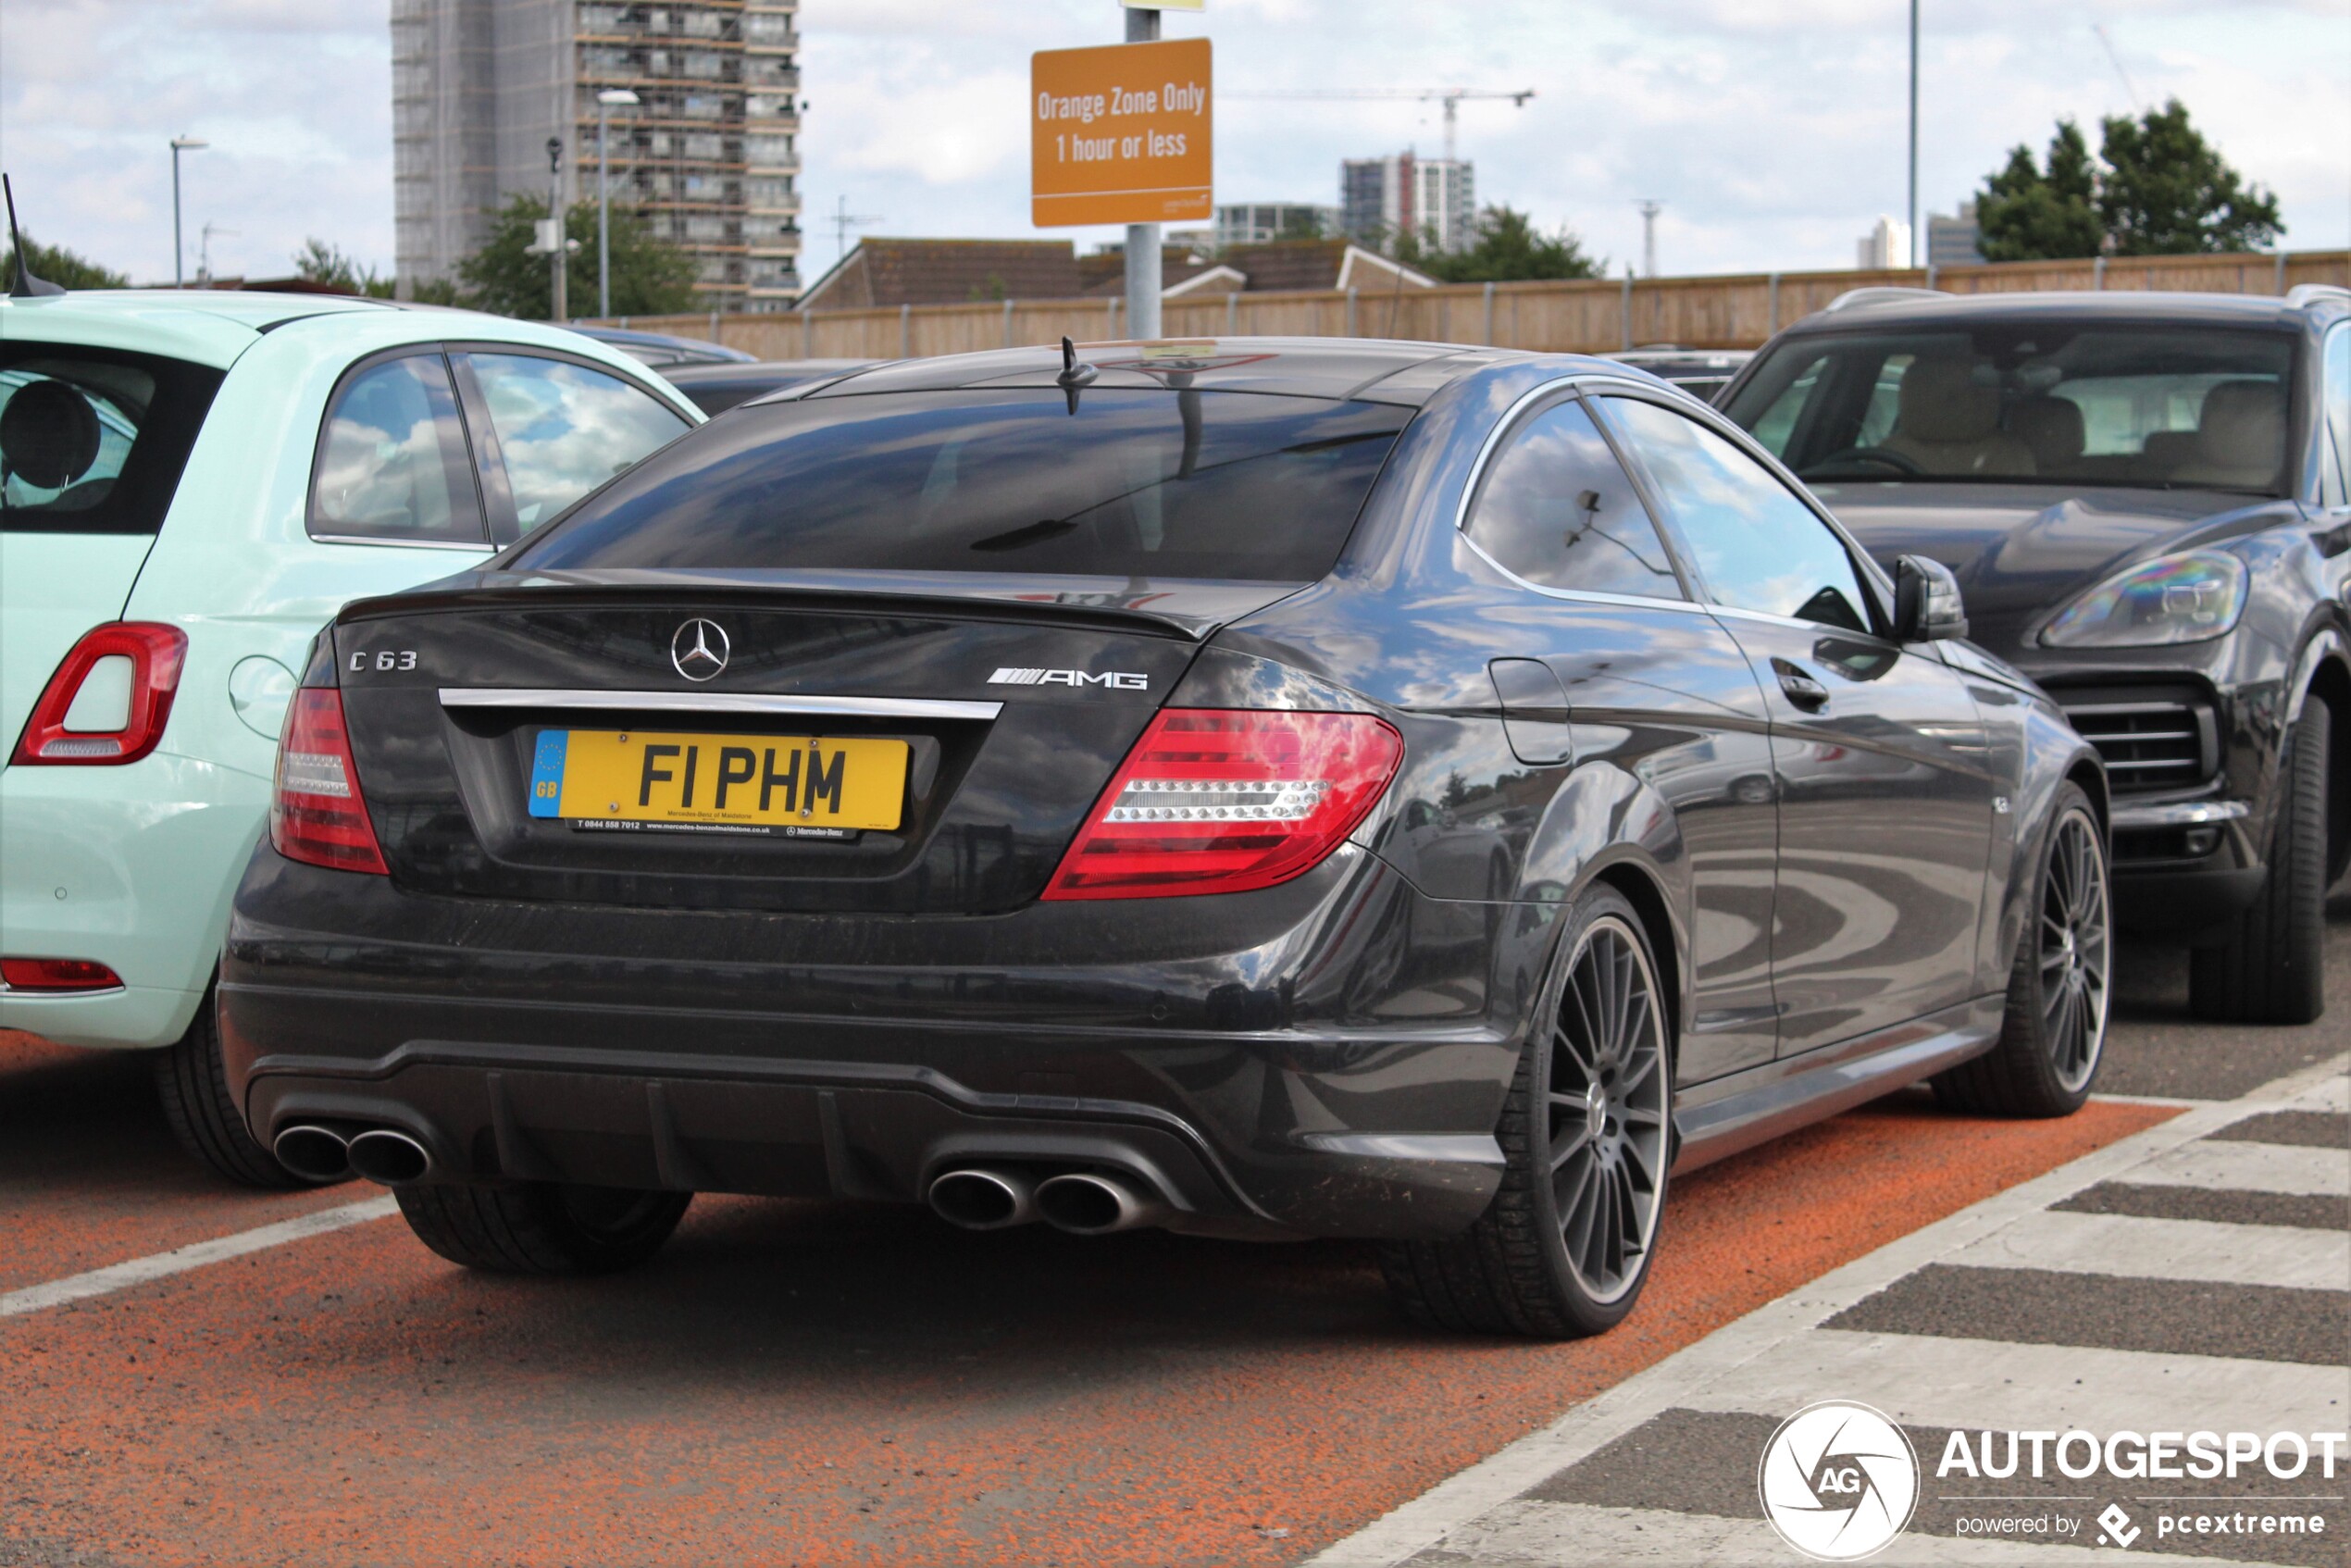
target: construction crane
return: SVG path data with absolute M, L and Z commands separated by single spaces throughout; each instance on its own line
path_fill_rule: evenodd
M 1456 89 L 1376 88 L 1281 91 L 1240 91 L 1221 93 L 1217 96 L 1228 100 L 1283 101 L 1396 101 L 1439 102 L 1443 111 L 1445 158 L 1449 161 L 1455 159 L 1458 105 L 1466 100 L 1507 100 L 1521 107 L 1536 93 L 1535 89 L 1517 91 Z

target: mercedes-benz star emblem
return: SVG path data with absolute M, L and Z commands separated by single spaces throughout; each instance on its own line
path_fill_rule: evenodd
M 670 652 L 674 666 L 684 678 L 699 682 L 712 679 L 725 669 L 730 654 L 729 638 L 723 628 L 709 619 L 694 618 L 682 623 L 673 636 Z

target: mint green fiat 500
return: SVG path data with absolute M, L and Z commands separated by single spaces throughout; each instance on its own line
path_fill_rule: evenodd
M 265 822 L 281 720 L 313 635 L 347 600 L 400 590 L 469 566 L 700 420 L 693 406 L 632 359 L 576 333 L 498 317 L 340 297 L 217 292 L 37 292 L 23 280 L 0 305 L 0 1024 L 79 1046 L 153 1050 L 170 1122 L 192 1151 L 226 1176 L 260 1186 L 294 1180 L 244 1129 L 220 1068 L 210 992 L 231 891 Z

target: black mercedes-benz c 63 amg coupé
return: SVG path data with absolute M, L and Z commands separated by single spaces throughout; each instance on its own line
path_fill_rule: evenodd
M 2109 974 L 2105 776 L 2096 755 L 2029 682 L 1970 645 L 1948 573 L 1913 562 L 1885 576 L 1748 435 L 1680 392 L 1606 361 L 1386 342 L 1246 340 L 996 353 L 874 367 L 750 404 L 644 460 L 477 572 L 347 609 L 321 637 L 288 719 L 271 828 L 237 894 L 220 988 L 227 1070 L 252 1129 L 300 1175 L 386 1181 L 424 1242 L 466 1265 L 545 1272 L 620 1267 L 659 1247 L 697 1189 L 924 1202 L 961 1226 L 1376 1238 L 1408 1313 L 1453 1327 L 1566 1336 L 1601 1330 L 1630 1310 L 1656 1252 L 1669 1176 L 1922 1078 L 1970 1112 L 2059 1115 L 2082 1103 L 2101 1058 Z

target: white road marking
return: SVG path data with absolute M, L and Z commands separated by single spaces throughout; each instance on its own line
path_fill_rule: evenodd
M 1686 1408 L 1783 1414 L 1825 1396 L 1858 1400 L 1907 1425 L 1966 1429 L 2078 1428 L 2094 1431 L 2171 1429 L 2341 1431 L 2351 1410 L 2351 1368 L 1907 1334 L 1816 1328 L 1686 1394 L 1679 1402 Z
M 1972 1205 L 1837 1268 L 1731 1323 L 1570 1411 L 1558 1421 L 1470 1466 L 1310 1560 L 1304 1568 L 1391 1568 L 1671 1407 L 1705 1408 L 1702 1389 L 1743 1367 L 1784 1353 L 1822 1322 L 1897 1280 L 2101 1181 L 2139 1181 L 2145 1165 L 2258 1110 L 2327 1107 L 2351 1064 L 2351 1054 L 2342 1054 L 2274 1081 L 2234 1101 L 2208 1102 Z M 2063 1357 L 2129 1354 L 2051 1348 Z M 1817 1387 L 1784 1408 L 1791 1410 L 1826 1394 Z M 2278 1430 L 2284 1419 L 2266 1414 L 2259 1429 Z M 2202 1357 L 2214 1365 L 2233 1369 L 2252 1363 Z M 2304 1368 L 2297 1376 L 2305 1384 L 2317 1380 L 2316 1369 Z M 2062 1382 L 2069 1389 L 2078 1373 L 2067 1372 Z M 1924 1342 L 1902 1336 L 1906 1348 Z
M 386 1196 L 307 1213 L 287 1220 L 0 1294 L 0 1318 L 21 1314 L 107 1294 L 243 1255 L 387 1217 L 397 1211 L 396 1199 Z
M 2336 1290 L 2351 1289 L 2351 1232 L 2082 1213 L 2050 1212 L 1977 1241 L 1942 1260 L 1952 1264 Z
M 1801 1562 L 1763 1520 L 1523 1500 L 1502 1505 L 1446 1537 L 1447 1555 L 1487 1568 L 1557 1568 L 1565 1563 L 1704 1563 L 1709 1568 L 1787 1568 Z M 2081 1546 L 1934 1536 L 1922 1532 L 1905 1534 L 1869 1561 L 1872 1568 L 1895 1568 L 1907 1563 L 2009 1565 L 2113 1562 L 2113 1554 Z M 2246 1563 L 2198 1556 L 2194 1568 L 2250 1568 Z
M 2351 1196 L 2351 1151 L 2217 1139 L 2176 1150 L 2133 1172 L 2127 1179 L 2134 1183 L 2317 1196 Z

